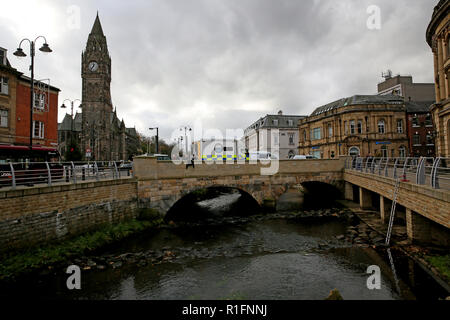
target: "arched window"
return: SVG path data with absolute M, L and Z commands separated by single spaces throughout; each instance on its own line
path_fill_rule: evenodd
M 384 134 L 385 132 L 385 122 L 384 120 L 380 120 L 378 123 L 378 131 L 380 134 Z
M 349 150 L 349 155 L 352 156 L 358 156 L 360 155 L 360 151 L 358 147 L 351 147 Z

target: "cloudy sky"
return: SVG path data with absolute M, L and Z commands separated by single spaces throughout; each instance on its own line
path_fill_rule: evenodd
M 99 1 L 85 0 L 25 0 L 3 2 L 0 14 L 0 47 L 8 48 L 8 58 L 14 67 L 28 75 L 29 58 L 19 59 L 12 55 L 21 39 L 44 35 L 54 52 L 48 55 L 38 52 L 35 61 L 36 79 L 51 78 L 51 84 L 61 89 L 59 100 L 81 98 L 81 56 L 98 10 L 112 60 L 112 99 L 120 118 L 124 119 L 127 127 L 135 127 L 142 133 L 150 135 L 148 128 L 158 126 L 162 137 L 169 137 L 174 130 L 182 126 L 194 126 L 195 120 L 200 120 L 204 128 L 230 129 L 245 128 L 260 117 L 282 110 L 285 114 L 308 115 L 317 107 L 340 98 L 357 94 L 374 94 L 382 72 L 391 69 L 394 74 L 411 74 L 415 82 L 433 82 L 433 64 L 431 50 L 425 41 L 425 32 L 437 0 L 161 0 Z M 380 9 L 380 28 L 368 28 L 367 22 L 376 27 L 377 14 L 372 5 Z M 67 111 L 59 109 L 59 121 Z

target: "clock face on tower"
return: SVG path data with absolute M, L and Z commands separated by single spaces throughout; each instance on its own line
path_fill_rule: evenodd
M 91 61 L 88 66 L 89 70 L 94 72 L 98 70 L 98 63 L 95 61 Z

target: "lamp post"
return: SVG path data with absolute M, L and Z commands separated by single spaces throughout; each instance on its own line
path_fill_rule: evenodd
M 187 131 L 192 131 L 192 128 L 188 126 L 185 126 L 181 128 L 180 129 L 181 132 L 184 128 L 185 145 L 186 155 L 188 154 L 188 146 Z
M 69 99 L 65 99 L 60 107 L 64 109 L 67 108 L 64 103 L 67 101 L 69 101 L 71 104 L 71 143 L 73 143 L 73 139 L 74 123 L 73 113 L 74 105 L 74 104 L 77 100 L 80 104 L 79 103 L 78 107 L 81 108 L 81 100 L 77 99 L 73 100 L 73 101 Z
M 159 128 L 157 127 L 153 128 L 149 128 L 149 130 L 155 130 L 156 128 L 156 154 L 159 154 L 159 130 L 158 132 Z
M 33 41 L 26 38 L 21 40 L 17 49 L 13 54 L 18 57 L 24 57 L 27 55 L 23 51 L 21 47 L 23 41 L 28 41 L 30 48 L 31 65 L 30 66 L 31 75 L 30 98 L 30 153 L 31 157 L 32 150 L 33 128 L 33 114 L 34 78 L 34 67 L 35 45 L 36 41 L 40 38 L 44 38 L 44 43 L 39 50 L 43 52 L 48 53 L 53 52 L 48 45 L 45 36 L 39 36 Z

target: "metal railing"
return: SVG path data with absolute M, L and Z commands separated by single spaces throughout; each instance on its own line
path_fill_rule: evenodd
M 0 190 L 4 188 L 10 188 L 14 189 L 18 186 L 41 186 L 46 185 L 51 186 L 58 183 L 72 183 L 74 184 L 86 181 L 97 181 L 111 179 L 121 179 L 133 176 L 132 162 L 102 161 L 96 162 L 14 162 L 0 163 Z
M 419 185 L 426 185 L 430 186 L 434 189 L 439 189 L 450 190 L 450 158 L 446 158 L 440 157 L 436 158 L 428 157 L 422 157 L 418 158 L 414 157 L 400 158 L 380 158 L 368 157 L 366 158 L 358 157 L 346 159 L 345 168 L 347 169 L 397 179 L 403 182 L 410 182 Z

